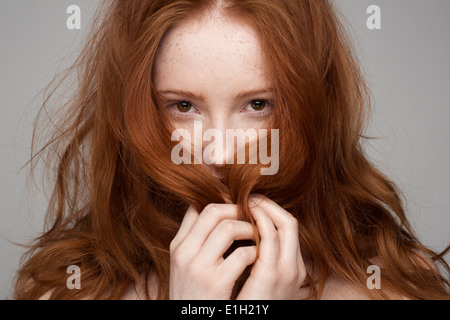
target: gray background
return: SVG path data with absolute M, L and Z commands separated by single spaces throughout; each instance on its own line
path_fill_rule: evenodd
M 373 161 L 398 184 L 405 194 L 408 202 L 408 215 L 419 237 L 425 245 L 435 250 L 442 250 L 450 241 L 450 171 L 448 167 L 450 160 L 450 57 L 450 0 L 340 0 L 336 2 L 341 8 L 348 20 L 368 84 L 374 97 L 374 113 L 368 134 L 378 138 L 370 143 L 367 149 Z M 56 72 L 73 61 L 98 1 L 76 0 L 0 0 L 0 209 L 0 299 L 10 298 L 11 282 L 17 269 L 23 249 L 11 243 L 31 240 L 42 228 L 46 200 L 40 189 L 26 189 L 26 169 L 20 169 L 28 159 L 32 125 L 40 99 L 33 99 L 52 78 Z M 74 4 L 80 6 L 82 15 L 82 28 L 79 32 L 66 29 L 67 7 Z M 382 14 L 382 30 L 368 30 L 366 25 L 368 5 L 380 5 Z

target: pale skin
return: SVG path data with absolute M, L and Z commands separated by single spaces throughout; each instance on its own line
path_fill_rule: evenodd
M 234 240 L 253 239 L 253 231 L 250 223 L 238 221 L 236 205 L 226 204 L 215 204 L 207 206 L 200 215 L 192 207 L 187 211 L 179 232 L 171 244 L 171 266 L 170 299 L 229 299 L 235 282 L 249 264 L 255 263 L 250 275 L 244 286 L 238 295 L 237 299 L 290 299 L 294 297 L 305 278 L 306 272 L 300 251 L 298 236 L 297 220 L 275 203 L 264 197 L 255 197 L 250 200 L 250 209 L 258 227 L 261 239 L 259 257 L 256 261 L 256 246 L 251 246 L 238 248 L 224 260 L 223 255 Z
M 220 16 L 209 15 L 204 18 L 189 20 L 168 32 L 161 43 L 155 62 L 154 83 L 157 90 L 164 101 L 164 105 L 174 129 L 186 129 L 194 136 L 194 121 L 201 121 L 203 133 L 209 129 L 219 130 L 225 138 L 225 129 L 261 129 L 268 120 L 273 109 L 273 95 L 268 76 L 265 71 L 265 66 L 257 34 L 247 26 Z M 226 163 L 226 159 L 233 155 L 231 149 L 221 151 L 221 163 Z M 220 178 L 220 165 L 208 166 L 213 174 Z

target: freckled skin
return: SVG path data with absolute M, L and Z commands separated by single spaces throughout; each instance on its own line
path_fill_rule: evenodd
M 229 128 L 238 127 L 243 128 L 241 121 L 235 119 L 236 113 L 233 99 L 237 93 L 245 89 L 267 88 L 269 86 L 260 45 L 256 32 L 250 27 L 226 18 L 214 21 L 205 19 L 187 21 L 170 31 L 166 36 L 161 44 L 155 64 L 155 83 L 158 91 L 176 88 L 203 94 L 207 99 L 202 111 L 205 117 L 217 119 L 232 116 L 235 124 L 228 123 Z M 201 121 L 210 120 L 205 118 Z
M 192 101 L 183 97 L 173 96 L 177 100 L 189 100 L 198 111 L 194 118 L 189 120 L 174 118 L 170 120 L 175 128 L 184 128 L 193 133 L 193 120 L 202 121 L 204 131 L 210 128 L 222 130 L 229 129 L 247 129 L 252 128 L 256 130 L 264 126 L 268 117 L 254 117 L 240 111 L 252 100 L 236 100 L 237 94 L 242 91 L 270 88 L 261 47 L 257 33 L 252 27 L 227 17 L 217 16 L 211 17 L 205 16 L 185 21 L 167 33 L 160 46 L 155 62 L 154 82 L 157 90 L 182 90 L 200 94 L 205 97 L 205 101 Z M 274 99 L 269 93 L 251 99 Z

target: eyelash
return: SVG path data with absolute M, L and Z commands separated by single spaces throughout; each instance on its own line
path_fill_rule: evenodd
M 273 103 L 271 100 L 265 99 L 253 99 L 247 103 L 242 109 L 241 112 L 250 104 L 255 101 L 262 101 L 266 103 L 267 103 L 267 107 L 260 111 L 256 111 L 256 110 L 246 112 L 244 113 L 249 113 L 249 116 L 252 117 L 264 116 L 268 114 L 272 109 L 273 107 Z M 190 118 L 194 112 L 189 112 L 185 113 L 178 111 L 173 111 L 169 109 L 176 108 L 177 103 L 186 103 L 190 104 L 193 108 L 197 110 L 193 103 L 192 103 L 188 100 L 180 100 L 172 103 L 165 108 L 172 114 L 177 117 L 186 118 L 186 117 Z
M 192 113 L 196 113 L 195 112 L 191 112 L 185 113 L 178 111 L 172 111 L 171 109 L 175 108 L 176 109 L 177 104 L 180 103 L 187 103 L 193 106 L 191 107 L 197 110 L 192 103 L 188 100 L 178 100 L 180 101 L 176 101 L 167 106 L 166 108 L 168 111 L 168 112 L 177 117 L 184 118 L 188 118 L 192 117 Z
M 245 108 L 250 104 L 255 101 L 261 101 L 266 103 L 267 105 L 264 109 L 259 111 L 255 110 L 247 112 L 247 114 L 248 112 L 250 117 L 260 117 L 264 116 L 268 114 L 272 111 L 273 106 L 273 102 L 271 100 L 265 99 L 254 99 L 245 105 L 247 106 L 243 107 Z

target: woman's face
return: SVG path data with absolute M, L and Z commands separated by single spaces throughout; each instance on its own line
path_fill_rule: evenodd
M 267 123 L 273 108 L 272 102 L 274 98 L 265 68 L 260 42 L 256 33 L 250 26 L 218 15 L 214 15 L 191 21 L 186 21 L 168 32 L 165 36 L 159 49 L 155 62 L 154 83 L 168 113 L 170 121 L 174 129 L 185 129 L 194 135 L 194 125 L 196 121 L 196 131 L 201 126 L 202 134 L 209 129 L 219 130 L 225 138 L 225 129 L 253 129 L 257 131 Z M 224 149 L 220 156 L 224 158 L 223 165 L 227 157 L 234 156 Z M 219 165 L 215 163 L 210 169 L 217 174 Z M 203 149 L 210 143 L 202 141 Z

